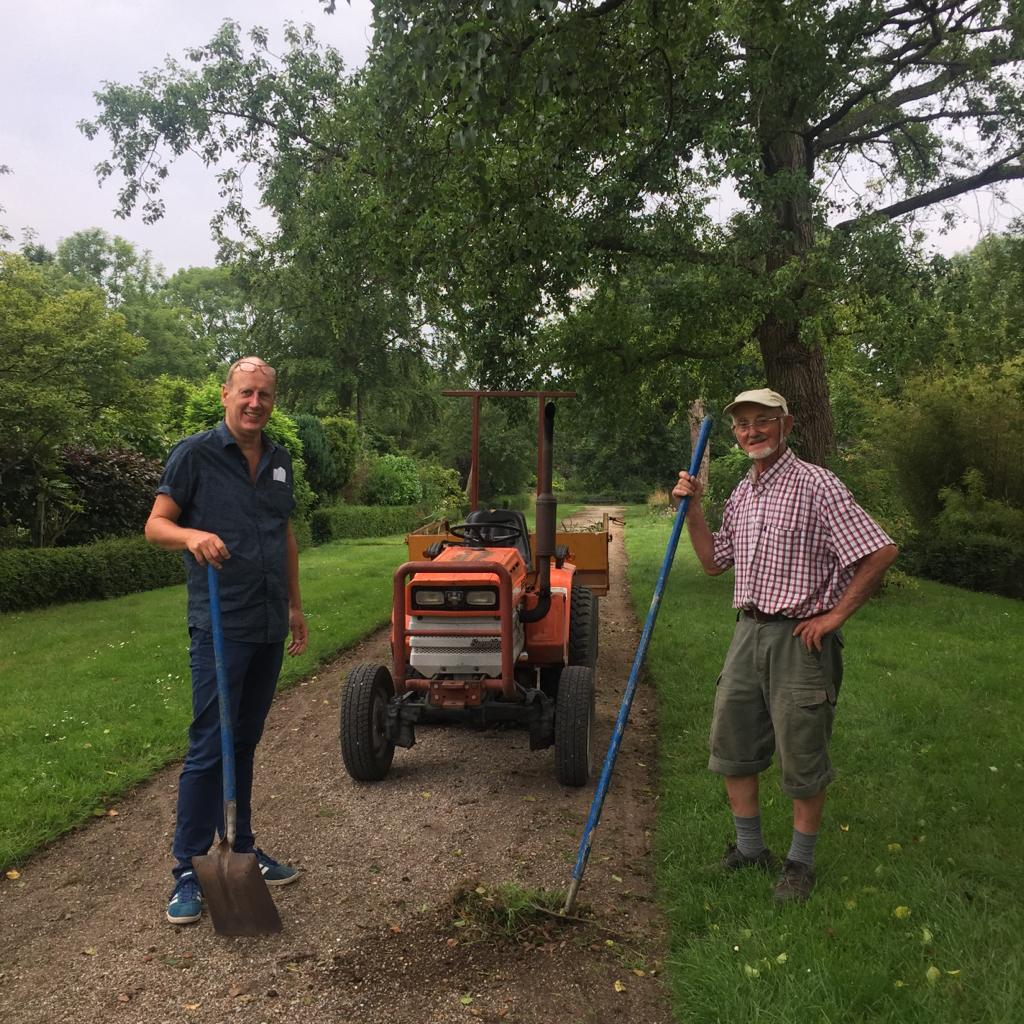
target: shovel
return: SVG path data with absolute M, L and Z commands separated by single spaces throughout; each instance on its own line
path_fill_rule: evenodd
M 209 908 L 215 933 L 234 936 L 254 936 L 274 933 L 282 931 L 282 922 L 261 873 L 254 853 L 234 853 L 237 811 L 234 742 L 228 683 L 223 654 L 223 641 L 216 570 L 208 564 L 208 579 L 211 626 L 215 658 L 222 752 L 225 832 L 221 840 L 211 853 L 193 858 L 192 863 Z

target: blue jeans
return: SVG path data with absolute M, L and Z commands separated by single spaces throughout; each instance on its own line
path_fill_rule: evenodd
M 224 812 L 220 723 L 213 644 L 210 632 L 192 629 L 190 650 L 193 706 L 193 720 L 189 729 L 189 748 L 179 780 L 176 826 L 172 850 L 177 862 L 172 872 L 176 878 L 191 867 L 191 857 L 207 853 L 216 833 L 224 834 Z M 236 764 L 237 815 L 236 852 L 249 852 L 255 847 L 251 822 L 251 798 L 254 756 L 272 701 L 283 658 L 284 642 L 266 644 L 235 641 L 224 638 L 224 662 L 229 684 Z

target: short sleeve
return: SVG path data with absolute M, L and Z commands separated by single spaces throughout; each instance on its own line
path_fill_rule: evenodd
M 894 542 L 876 522 L 859 506 L 845 486 L 833 476 L 823 494 L 822 509 L 830 534 L 832 549 L 841 568 L 847 568 L 868 555 Z
M 183 511 L 190 504 L 195 493 L 197 476 L 194 447 L 186 442 L 181 442 L 170 452 L 157 488 L 157 493 L 168 495 Z
M 731 495 L 726 504 L 723 513 L 721 528 L 713 534 L 713 560 L 719 568 L 726 569 L 732 566 L 735 560 L 733 540 L 733 526 L 735 514 L 735 505 L 734 500 Z

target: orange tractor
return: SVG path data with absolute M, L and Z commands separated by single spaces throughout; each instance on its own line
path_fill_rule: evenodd
M 396 746 L 412 747 L 418 723 L 512 724 L 529 730 L 531 750 L 554 746 L 555 772 L 562 785 L 581 786 L 591 777 L 594 761 L 595 674 L 598 650 L 598 593 L 607 592 L 607 524 L 602 534 L 556 534 L 556 501 L 550 490 L 554 405 L 542 403 L 548 392 L 516 392 L 541 398 L 535 535 L 531 538 L 521 511 L 476 508 L 442 536 L 413 534 L 408 539 L 411 560 L 396 569 L 393 581 L 392 644 L 393 665 L 361 664 L 348 673 L 341 699 L 341 749 L 346 770 L 357 781 L 376 781 L 388 774 Z M 583 568 L 572 561 L 575 547 L 583 553 Z

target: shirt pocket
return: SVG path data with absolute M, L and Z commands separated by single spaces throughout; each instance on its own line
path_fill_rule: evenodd
M 261 503 L 263 509 L 271 521 L 275 523 L 282 523 L 288 520 L 295 504 L 291 489 L 285 484 L 275 482 L 263 493 Z
M 802 553 L 806 548 L 806 531 L 797 529 L 789 529 L 771 526 L 766 526 L 762 537 L 762 566 L 765 573 L 769 576 L 776 579 L 787 577 L 801 570 L 800 562 Z

